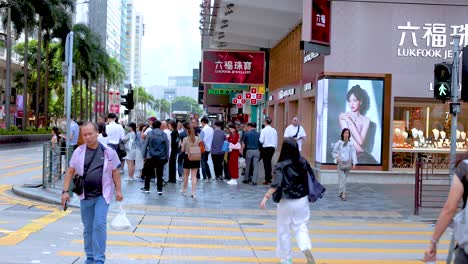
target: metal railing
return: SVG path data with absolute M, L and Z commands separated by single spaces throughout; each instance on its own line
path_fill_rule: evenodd
M 418 216 L 420 208 L 434 208 L 438 209 L 442 208 L 447 198 L 450 187 L 450 179 L 448 170 L 444 169 L 447 167 L 445 160 L 439 159 L 430 154 L 422 153 L 418 153 L 415 162 L 415 181 L 414 204 L 414 214 Z
M 68 148 L 59 143 L 45 142 L 43 145 L 43 173 L 42 178 L 43 188 L 55 188 L 57 183 L 61 181 L 68 167 L 69 156 L 71 158 L 71 154 Z M 61 188 L 61 185 L 57 187 L 57 188 Z

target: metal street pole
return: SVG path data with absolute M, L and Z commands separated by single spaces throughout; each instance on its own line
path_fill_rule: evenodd
M 73 57 L 73 39 L 74 33 L 72 30 L 67 36 L 66 40 L 65 51 L 65 64 L 68 69 L 66 79 L 67 77 L 66 90 L 67 94 L 66 103 L 66 144 L 68 151 L 70 148 L 70 138 L 71 132 L 70 134 L 71 112 L 71 101 L 72 91 Z M 68 161 L 66 167 L 68 169 Z M 69 155 L 69 150 L 66 154 Z M 68 159 L 70 157 L 67 157 L 67 161 Z
M 460 104 L 458 103 L 459 73 L 459 52 L 460 54 L 459 45 L 460 38 L 458 35 L 453 37 L 454 42 L 453 47 L 453 53 L 452 76 L 452 83 L 451 96 L 452 100 L 450 104 L 450 111 L 452 115 L 451 126 L 451 138 L 450 161 L 450 181 L 452 182 L 455 169 L 456 157 L 456 143 L 457 119 L 457 115 L 460 111 Z M 453 233 L 450 244 L 449 249 L 454 249 L 455 238 Z M 452 263 L 452 255 L 454 254 L 449 254 L 447 258 L 447 264 Z M 452 250 L 448 251 L 452 253 Z
M 9 129 L 11 121 L 10 116 L 10 108 L 11 86 L 11 58 L 12 54 L 11 49 L 12 49 L 11 36 L 11 6 L 10 8 L 11 3 L 8 3 L 7 13 L 7 25 L 6 44 L 7 48 L 6 61 L 6 74 L 5 97 L 5 116 L 6 120 L 5 125 L 6 125 L 6 129 Z

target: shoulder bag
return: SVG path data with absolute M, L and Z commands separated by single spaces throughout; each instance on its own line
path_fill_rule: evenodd
M 190 140 L 188 138 L 187 143 L 188 148 L 186 149 L 187 157 L 190 161 L 200 161 L 201 159 L 201 153 L 202 153 L 200 145 L 201 141 L 199 144 L 191 144 Z
M 344 161 L 342 159 L 338 164 L 339 169 L 343 171 L 347 171 L 351 170 L 352 166 L 351 154 L 349 152 L 349 159 Z M 343 142 L 340 141 L 339 145 L 340 144 L 341 144 L 338 151 L 341 158 L 341 153 L 343 150 L 343 146 L 344 148 Z
M 77 175 L 76 174 L 73 178 L 73 187 L 72 192 L 77 193 L 75 194 L 79 195 L 83 194 L 84 190 L 84 180 L 86 176 L 88 169 L 95 157 L 96 153 L 99 150 L 97 149 L 96 149 L 93 154 L 91 158 L 89 163 L 84 165 L 84 171 L 83 176 Z M 99 145 L 98 148 L 100 147 Z

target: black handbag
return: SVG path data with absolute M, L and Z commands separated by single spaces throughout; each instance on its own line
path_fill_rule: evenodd
M 74 175 L 72 181 L 73 179 L 73 187 L 72 192 L 78 195 L 79 195 L 83 194 L 84 190 L 84 181 L 88 170 L 91 163 L 95 157 L 96 153 L 99 150 L 97 149 L 96 149 L 93 154 L 91 158 L 89 163 L 84 165 L 84 171 L 83 176 L 78 175 Z

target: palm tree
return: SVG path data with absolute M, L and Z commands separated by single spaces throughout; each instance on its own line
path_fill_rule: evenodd
M 38 20 L 37 30 L 38 38 L 38 47 L 42 47 L 43 33 L 43 29 L 49 29 L 55 26 L 57 20 L 53 20 L 57 15 L 58 11 L 61 7 L 65 10 L 74 10 L 74 0 L 33 0 L 32 3 L 39 17 Z M 40 126 L 39 125 L 40 98 L 41 86 L 41 69 L 42 49 L 38 48 L 37 56 L 36 63 L 37 61 L 36 69 L 38 76 L 36 83 L 36 103 L 35 107 L 36 123 L 36 127 Z M 44 107 L 47 108 L 46 104 Z
M 29 55 L 29 34 L 30 30 L 34 27 L 35 23 L 35 10 L 33 4 L 33 0 L 17 0 L 10 3 L 7 1 L 0 1 L 0 8 L 6 8 L 10 7 L 11 11 L 11 23 L 16 34 L 16 40 L 23 32 L 25 37 L 24 52 L 23 80 L 23 111 L 22 126 L 23 130 L 26 129 L 27 124 L 28 112 L 28 107 L 27 103 L 28 99 L 28 91 Z M 2 21 L 5 28 L 9 28 L 8 16 L 5 16 Z M 9 48 L 7 44 L 7 49 L 11 49 L 11 42 Z
M 44 125 L 48 126 L 48 122 L 49 88 L 49 45 L 50 41 L 54 38 L 60 39 L 63 48 L 62 51 L 64 51 L 66 36 L 71 30 L 71 26 L 72 22 L 70 12 L 69 14 L 69 9 L 73 10 L 73 3 L 69 3 L 66 1 L 59 1 L 50 7 L 52 8 L 51 12 L 51 16 L 43 19 L 43 26 L 45 30 L 44 38 L 45 60 L 45 78 L 44 85 L 45 89 L 44 94 L 44 115 L 46 124 Z

